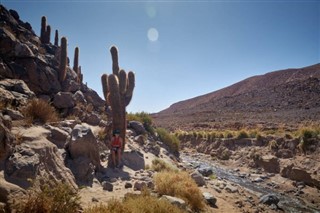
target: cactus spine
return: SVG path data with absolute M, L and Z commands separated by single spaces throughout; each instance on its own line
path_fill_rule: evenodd
M 66 37 L 62 37 L 61 40 L 61 46 L 60 61 L 59 74 L 59 78 L 60 82 L 62 82 L 64 81 L 66 77 L 67 65 L 67 41 Z
M 54 45 L 57 46 L 58 46 L 58 41 L 59 39 L 58 34 L 58 30 L 55 30 L 55 34 Z
M 109 75 L 103 74 L 101 78 L 103 90 L 103 93 L 108 105 L 110 105 L 112 110 L 113 126 L 113 130 L 120 129 L 120 136 L 123 140 L 123 145 L 122 150 L 124 150 L 125 142 L 125 137 L 127 124 L 126 117 L 126 107 L 130 102 L 132 98 L 133 92 L 135 85 L 135 75 L 131 70 L 128 74 L 123 70 L 119 70 L 118 57 L 118 51 L 116 47 L 112 46 L 110 50 L 112 58 L 113 66 L 112 65 L 113 70 L 113 74 Z

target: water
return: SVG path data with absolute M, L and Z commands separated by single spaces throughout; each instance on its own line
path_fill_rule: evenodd
M 280 201 L 278 205 L 284 212 L 291 213 L 320 213 L 320 210 L 309 206 L 305 205 L 301 200 L 287 196 L 269 188 L 264 187 L 253 182 L 245 177 L 240 177 L 236 175 L 229 171 L 217 166 L 213 161 L 206 159 L 195 158 L 186 154 L 182 153 L 180 156 L 181 160 L 187 165 L 191 165 L 191 167 L 196 168 L 204 167 L 207 168 L 207 167 L 211 168 L 214 174 L 218 177 L 229 181 L 239 185 L 251 191 L 265 195 L 266 194 L 273 194 L 278 197 Z

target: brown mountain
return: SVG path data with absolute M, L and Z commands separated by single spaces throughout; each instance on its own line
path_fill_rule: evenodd
M 294 127 L 302 123 L 312 121 L 318 121 L 320 118 L 320 63 L 303 68 L 280 70 L 257 76 L 254 76 L 217 91 L 176 103 L 164 110 L 152 115 L 156 125 L 171 129 L 189 129 L 204 128 L 208 129 L 217 128 L 239 128 L 245 126 L 252 126 L 261 125 L 265 126 L 284 125 Z

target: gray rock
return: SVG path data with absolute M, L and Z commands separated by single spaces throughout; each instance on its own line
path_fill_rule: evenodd
M 187 206 L 185 201 L 179 198 L 170 196 L 168 195 L 165 195 L 161 196 L 160 200 L 165 200 L 178 207 L 182 209 L 186 209 Z
M 91 113 L 89 114 L 85 117 L 84 122 L 88 123 L 88 124 L 96 126 L 97 124 L 98 126 L 101 120 L 99 116 L 95 113 Z
M 55 127 L 50 125 L 46 125 L 45 128 L 49 130 L 50 130 L 51 134 L 50 132 L 48 139 L 49 140 L 55 144 L 59 148 L 64 148 L 68 138 L 69 134 L 68 132 L 57 127 Z
M 110 192 L 113 191 L 113 187 L 112 183 L 107 182 L 103 182 L 102 184 L 103 186 L 103 190 L 110 191 Z
M 129 128 L 133 129 L 136 133 L 138 135 L 145 134 L 146 132 L 145 128 L 144 128 L 143 124 L 137 121 L 130 121 L 129 124 Z
M 144 156 L 141 152 L 134 150 L 129 151 L 131 152 L 124 152 L 122 158 L 124 165 L 136 171 L 140 170 L 144 170 L 145 169 L 145 165 Z
M 24 119 L 24 116 L 18 111 L 11 109 L 5 109 L 3 112 L 3 114 L 10 116 L 12 119 L 13 120 L 20 120 Z
M 67 158 L 68 166 L 74 174 L 78 182 L 85 184 L 89 184 L 92 180 L 92 172 L 96 171 L 100 171 L 102 167 L 100 163 L 100 158 L 99 154 L 98 143 L 90 128 L 82 125 L 76 125 L 72 131 L 71 136 L 68 141 L 65 147 L 67 154 Z
M 57 108 L 61 108 L 59 109 L 66 108 L 71 108 L 75 106 L 75 103 L 72 96 L 72 93 L 68 92 L 60 92 L 55 95 L 53 101 L 53 105 Z
M 204 199 L 207 201 L 210 206 L 214 207 L 216 206 L 216 202 L 217 200 L 214 196 L 207 192 L 204 192 L 203 195 Z
M 207 177 L 213 174 L 213 172 L 212 168 L 208 167 L 201 167 L 197 169 L 199 173 L 200 173 L 204 176 Z
M 263 196 L 259 199 L 259 203 L 262 203 L 270 206 L 271 205 L 273 204 L 277 206 L 278 202 L 279 204 L 279 199 L 276 195 L 272 194 L 267 194 Z
M 147 187 L 147 184 L 144 182 L 140 181 L 136 181 L 134 184 L 134 190 L 140 191 L 145 187 Z
M 195 171 L 191 174 L 191 178 L 195 181 L 198 186 L 203 186 L 205 185 L 205 181 L 203 176 L 197 171 Z
M 229 184 L 228 183 L 225 187 L 225 190 L 230 193 L 234 193 L 238 192 L 238 189 L 235 187 Z
M 126 182 L 124 187 L 127 189 L 128 188 L 132 188 L 133 186 L 131 182 Z

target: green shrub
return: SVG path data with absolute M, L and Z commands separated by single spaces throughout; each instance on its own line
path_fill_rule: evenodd
M 151 115 L 145 112 L 139 112 L 137 113 L 131 113 L 127 114 L 127 120 L 130 121 L 137 121 L 143 124 L 144 128 L 149 132 L 152 134 L 154 134 L 154 128 L 152 126 L 152 120 Z
M 171 151 L 175 152 L 179 152 L 180 146 L 180 140 L 173 134 L 168 133 L 164 128 L 157 128 L 156 131 L 157 132 L 159 136 L 161 141 L 168 146 Z

